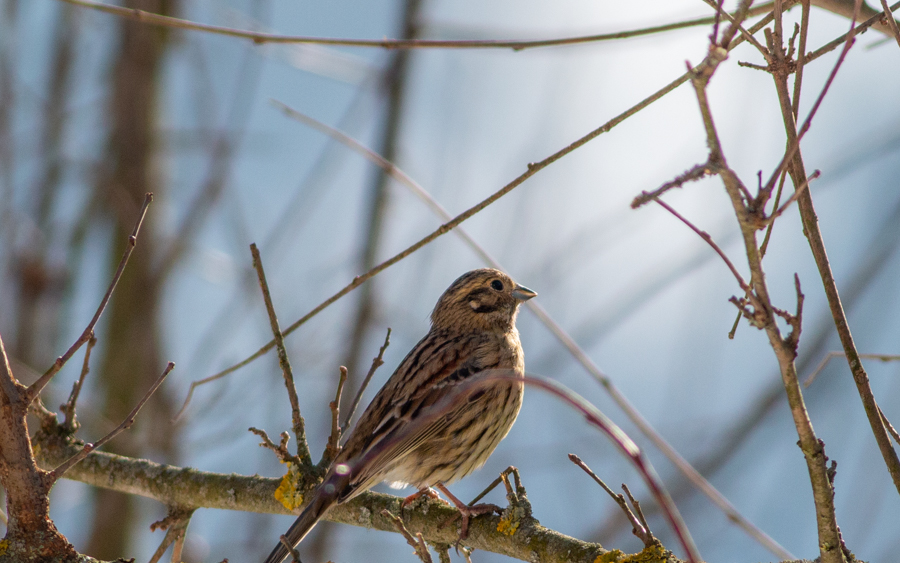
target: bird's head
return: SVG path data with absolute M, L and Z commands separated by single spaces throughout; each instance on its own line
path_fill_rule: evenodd
M 505 331 L 511 329 L 514 325 L 519 304 L 537 295 L 535 292 L 514 282 L 509 276 L 498 270 L 490 268 L 469 271 L 454 281 L 439 299 L 431 315 L 432 327 L 440 329 L 458 329 L 462 331 L 484 330 Z

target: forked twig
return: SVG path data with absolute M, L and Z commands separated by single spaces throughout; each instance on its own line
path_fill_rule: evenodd
M 65 415 L 65 419 L 63 425 L 69 432 L 74 432 L 76 428 L 76 406 L 77 400 L 86 377 L 89 372 L 89 365 L 91 353 L 97 342 L 96 337 L 91 333 L 86 349 L 81 373 L 79 378 L 75 383 L 67 401 L 61 408 Z
M 92 319 L 74 344 L 61 356 L 55 362 L 43 375 L 27 389 L 27 398 L 29 403 L 33 402 L 50 380 L 57 373 L 82 345 L 89 341 L 93 334 L 93 330 L 108 303 L 117 284 L 123 273 L 130 256 L 136 244 L 139 231 L 146 215 L 147 210 L 153 199 L 153 193 L 147 193 L 132 232 L 128 238 L 124 252 L 113 278 Z
M 117 436 L 118 434 L 132 426 L 138 413 L 147 401 L 162 383 L 175 366 L 174 362 L 169 362 L 165 369 L 122 423 L 105 436 L 93 444 L 85 444 L 83 448 L 76 454 L 61 464 L 48 474 L 49 479 L 54 482 L 64 475 L 70 468 L 81 461 L 91 453 L 105 444 Z
M 342 429 L 339 421 L 340 417 L 340 405 L 344 386 L 348 377 L 348 369 L 344 366 L 340 366 L 340 374 L 336 392 L 335 399 L 329 405 L 332 417 L 331 424 L 331 431 L 322 458 L 319 463 L 319 467 L 328 467 L 340 451 L 341 447 L 340 442 L 342 434 Z
M 629 498 L 639 513 L 639 517 L 632 511 L 622 494 L 616 493 L 589 468 L 586 463 L 575 454 L 569 454 L 568 456 L 571 461 L 578 466 L 597 482 L 620 507 L 632 525 L 634 535 L 641 539 L 645 546 L 653 545 L 657 540 L 653 535 L 642 513 L 639 509 L 639 505 L 625 485 L 622 486 L 628 494 Z
M 421 533 L 417 533 L 414 537 L 405 526 L 401 518 L 384 509 L 381 513 L 392 521 L 395 527 L 404 538 L 410 546 L 414 548 L 416 554 L 423 563 L 433 563 L 430 553 L 423 537 Z

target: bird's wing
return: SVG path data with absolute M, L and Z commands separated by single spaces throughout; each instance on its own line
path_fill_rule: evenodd
M 429 333 L 407 356 L 369 405 L 352 432 L 341 454 L 342 461 L 350 465 L 353 472 L 351 489 L 341 500 L 351 497 L 356 489 L 367 488 L 379 481 L 387 464 L 401 459 L 423 442 L 442 430 L 450 422 L 450 417 L 433 413 L 425 420 L 415 424 L 416 419 L 448 394 L 448 386 L 458 384 L 474 374 L 493 366 L 491 354 L 479 353 L 485 344 L 483 335 L 470 335 L 452 336 Z

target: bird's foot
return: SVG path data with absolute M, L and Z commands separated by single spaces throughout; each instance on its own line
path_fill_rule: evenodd
M 467 505 L 455 496 L 442 484 L 438 483 L 436 486 L 455 506 L 459 511 L 459 516 L 455 517 L 443 525 L 446 525 L 456 521 L 460 516 L 462 519 L 459 536 L 457 544 L 468 537 L 468 530 L 470 518 L 495 512 L 499 514 L 502 513 L 502 509 L 498 506 L 494 504 L 486 503 L 471 505 Z

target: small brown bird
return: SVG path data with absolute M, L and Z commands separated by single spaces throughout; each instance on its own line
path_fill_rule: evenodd
M 535 296 L 535 292 L 517 284 L 507 275 L 495 269 L 477 269 L 462 275 L 440 297 L 431 315 L 431 329 L 407 355 L 363 413 L 309 503 L 285 535 L 291 545 L 296 546 L 333 504 L 345 502 L 384 480 L 398 486 L 413 485 L 422 492 L 436 485 L 460 508 L 463 518 L 462 536 L 466 531 L 469 516 L 485 512 L 468 508 L 447 492 L 443 485 L 460 479 L 483 465 L 513 425 L 521 406 L 524 386 L 521 382 L 495 381 L 471 393 L 462 404 L 452 403 L 449 412 L 434 417 L 428 409 L 449 395 L 457 384 L 484 370 L 503 370 L 523 376 L 524 358 L 515 323 L 519 304 Z M 265 563 L 281 563 L 290 553 L 280 542 Z

